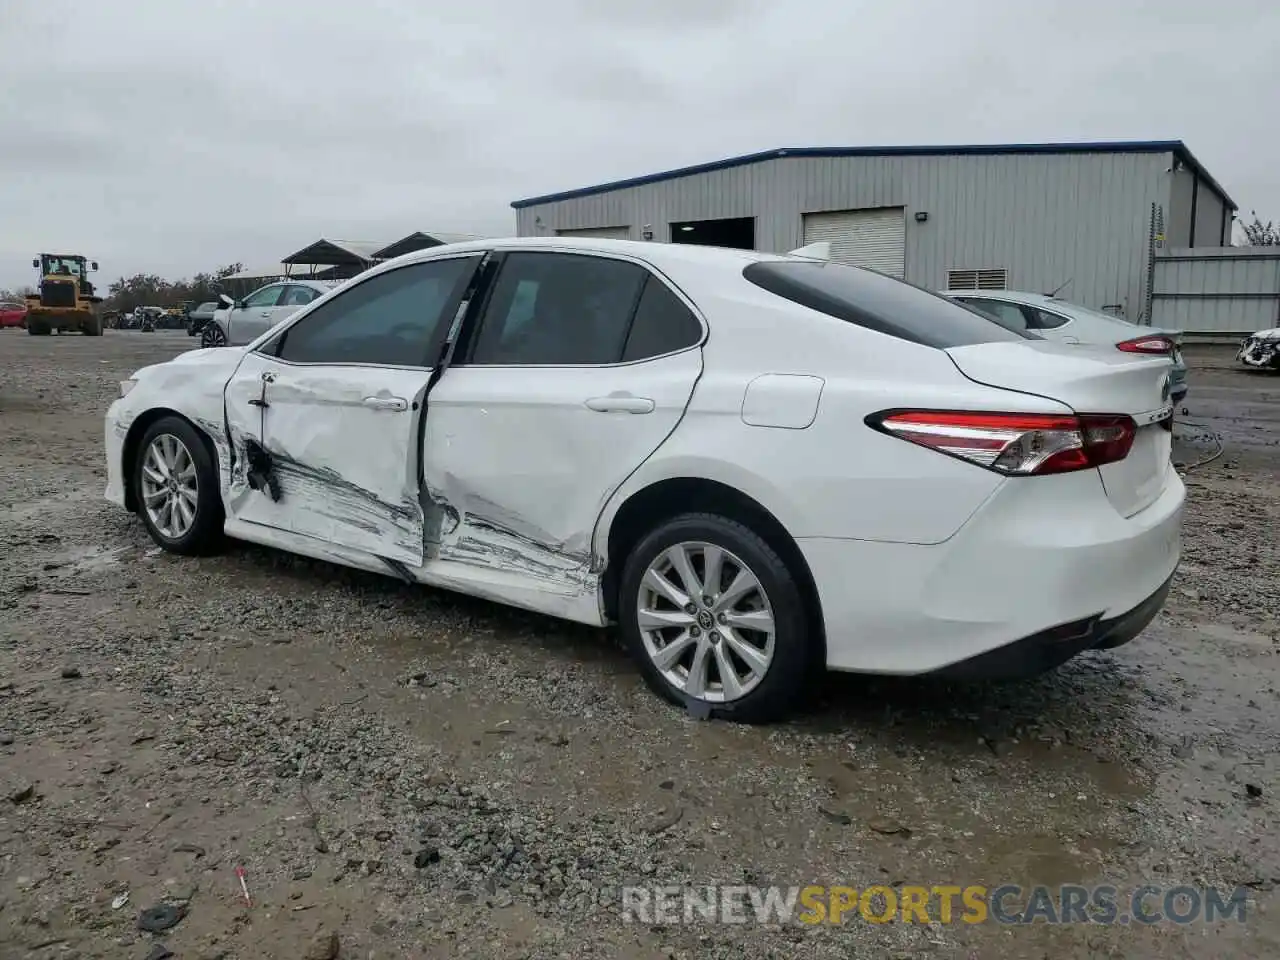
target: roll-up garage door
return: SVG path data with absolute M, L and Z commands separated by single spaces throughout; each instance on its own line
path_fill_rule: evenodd
M 803 220 L 804 245 L 827 240 L 831 246 L 831 259 L 838 262 L 868 268 L 902 280 L 905 272 L 905 209 L 900 207 L 851 210 L 805 214 Z
M 599 239 L 616 239 L 625 240 L 630 239 L 630 226 L 615 226 L 613 227 L 583 228 L 577 229 L 563 229 L 555 231 L 557 236 Z

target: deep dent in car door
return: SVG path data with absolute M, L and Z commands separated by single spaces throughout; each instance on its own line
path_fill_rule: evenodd
M 702 369 L 701 351 L 696 348 L 661 358 L 628 365 L 570 368 L 463 366 L 450 368 L 430 394 L 423 458 L 427 491 L 438 515 L 426 523 L 431 555 L 449 567 L 450 583 L 495 599 L 586 622 L 598 621 L 597 586 L 600 567 L 591 551 L 592 532 L 609 495 L 664 442 L 680 421 Z
M 235 457 L 228 507 L 235 520 L 310 538 L 416 568 L 423 562 L 423 512 L 419 502 L 417 476 L 418 423 L 429 370 L 286 364 L 259 354 L 250 354 L 226 389 L 227 415 Z

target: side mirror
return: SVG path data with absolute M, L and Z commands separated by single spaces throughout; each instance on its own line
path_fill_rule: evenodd
M 228 309 L 234 309 L 236 306 L 236 302 L 231 297 L 224 293 L 225 294 L 219 294 L 219 301 L 222 305 L 224 307 Z
M 91 264 L 91 269 L 95 272 L 99 270 L 99 266 L 98 262 L 94 261 Z
M 33 258 L 32 263 L 32 268 L 40 269 L 41 262 L 39 258 Z

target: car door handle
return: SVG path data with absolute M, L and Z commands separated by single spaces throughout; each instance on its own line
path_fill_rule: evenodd
M 265 310 L 260 313 L 260 317 L 264 318 L 268 318 L 272 315 L 270 310 Z
M 601 397 L 591 398 L 585 401 L 587 408 L 597 412 L 622 412 L 636 414 L 645 414 L 653 412 L 656 406 L 652 399 L 627 395 L 612 395 Z
M 1080 342 L 1078 338 L 1070 336 L 1064 336 L 1061 342 L 1068 344 L 1079 344 Z
M 408 408 L 408 403 L 405 399 L 396 397 L 378 397 L 372 396 L 364 398 L 362 402 L 365 407 L 377 410 L 397 412 L 407 410 Z

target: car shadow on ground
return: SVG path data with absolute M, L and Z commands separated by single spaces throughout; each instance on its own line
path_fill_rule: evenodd
M 857 731 L 859 735 L 915 744 L 921 751 L 948 745 L 970 751 L 977 745 L 998 753 L 1010 743 L 1033 740 L 1068 744 L 1101 729 L 1112 740 L 1130 730 L 1137 750 L 1144 736 L 1135 720 L 1138 702 L 1148 695 L 1142 671 L 1109 652 L 1086 652 L 1051 672 L 1027 679 L 997 682 L 954 682 L 921 677 L 893 677 L 832 673 L 817 676 L 811 695 L 784 727 L 796 733 L 830 737 Z M 600 683 L 638 682 L 639 675 L 615 630 L 594 628 L 452 592 L 402 583 L 392 578 L 300 557 L 258 545 L 235 543 L 223 557 L 232 578 L 252 572 L 270 573 L 274 589 L 312 595 L 317 591 L 348 590 L 370 603 L 372 613 L 381 609 L 427 630 L 446 621 L 454 629 L 485 634 L 484 641 L 511 647 L 532 644 L 548 663 L 547 675 L 579 665 L 597 666 Z

